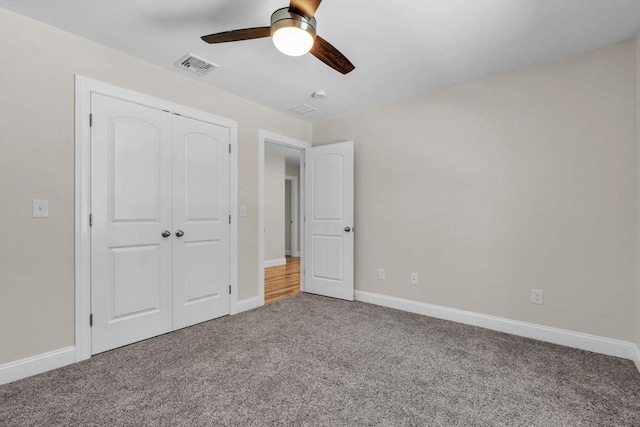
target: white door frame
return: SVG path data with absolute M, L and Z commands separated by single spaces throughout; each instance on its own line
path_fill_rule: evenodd
M 280 135 L 275 133 L 260 129 L 258 140 L 258 190 L 259 194 L 258 209 L 258 267 L 257 296 L 254 301 L 254 306 L 257 307 L 264 305 L 264 265 L 265 243 L 264 233 L 265 221 L 265 213 L 264 204 L 265 200 L 264 189 L 264 164 L 266 143 L 272 143 L 300 150 L 303 155 L 305 149 L 311 147 L 311 144 L 306 142 Z M 300 199 L 304 201 L 304 161 L 301 161 L 300 167 L 301 189 L 301 195 Z M 301 249 L 301 277 L 300 281 L 301 285 L 301 290 L 304 291 L 304 254 Z M 300 248 L 304 248 L 304 233 L 300 234 Z M 300 216 L 304 219 L 304 205 L 300 205 Z
M 91 358 L 91 329 L 89 323 L 89 318 L 91 311 L 91 253 L 89 220 L 91 195 L 90 170 L 90 128 L 91 94 L 96 93 L 185 116 L 190 118 L 223 126 L 229 129 L 231 146 L 229 183 L 231 224 L 230 231 L 230 283 L 231 287 L 230 306 L 230 314 L 236 314 L 238 310 L 238 232 L 237 225 L 238 221 L 237 202 L 238 175 L 237 122 L 232 120 L 108 84 L 75 74 L 75 81 L 75 342 L 76 362 Z
M 291 221 L 290 225 L 291 229 L 290 236 L 291 240 L 290 245 L 290 256 L 294 257 L 300 255 L 300 251 L 298 247 L 298 212 L 299 208 L 298 203 L 298 177 L 295 176 L 285 175 L 285 181 L 291 181 L 290 207 L 291 211 L 290 215 Z

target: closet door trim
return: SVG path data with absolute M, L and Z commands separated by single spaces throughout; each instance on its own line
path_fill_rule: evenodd
M 90 168 L 91 162 L 90 149 L 91 93 L 100 94 L 177 114 L 228 128 L 231 148 L 229 183 L 231 226 L 230 231 L 230 257 L 229 274 L 231 288 L 230 303 L 230 314 L 236 314 L 238 310 L 238 232 L 237 228 L 238 218 L 237 206 L 238 170 L 237 144 L 238 126 L 236 121 L 126 89 L 75 74 L 75 260 L 75 345 L 76 361 L 86 360 L 91 357 L 91 328 L 90 324 L 91 306 L 91 281 L 90 202 Z

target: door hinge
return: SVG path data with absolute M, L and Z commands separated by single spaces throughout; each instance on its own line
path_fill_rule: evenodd
M 232 148 L 231 150 L 231 144 L 229 144 L 229 151 L 230 155 L 231 153 Z
M 89 118 L 89 123 L 90 127 L 92 127 L 93 121 L 92 119 L 93 117 L 92 113 L 90 113 Z
M 229 213 L 229 224 L 231 224 L 231 216 Z
M 93 216 L 91 213 L 89 216 L 89 226 L 91 227 L 93 223 Z
M 229 294 L 231 294 L 231 289 L 232 289 L 231 285 L 229 285 Z
M 94 326 L 93 325 L 93 314 L 90 314 L 89 319 L 90 327 Z

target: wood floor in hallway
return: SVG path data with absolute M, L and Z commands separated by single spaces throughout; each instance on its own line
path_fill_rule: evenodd
M 269 303 L 296 295 L 300 292 L 300 257 L 286 257 L 286 265 L 283 265 L 265 268 L 265 303 Z

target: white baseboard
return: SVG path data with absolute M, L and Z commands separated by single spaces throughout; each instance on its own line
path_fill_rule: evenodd
M 286 250 L 285 253 L 286 256 L 296 257 L 300 257 L 300 251 L 297 251 L 293 252 L 289 250 Z
M 437 318 L 480 327 L 575 348 L 632 360 L 640 372 L 640 348 L 633 343 L 565 330 L 455 309 L 362 291 L 355 291 L 355 300 Z M 76 362 L 76 353 L 74 345 L 64 348 L 0 365 L 0 385 L 62 367 Z M 257 296 L 238 301 L 238 313 L 254 309 L 263 306 L 263 301 Z
M 0 365 L 0 385 L 6 384 L 17 380 L 39 374 L 71 364 L 76 363 L 76 350 L 75 346 L 71 346 L 49 352 Z M 258 296 L 239 301 L 237 305 L 237 313 L 239 313 L 257 308 L 263 306 L 263 300 Z
M 0 385 L 5 384 L 24 378 L 62 367 L 76 362 L 76 353 L 75 346 L 71 346 L 38 355 L 0 365 Z
M 392 308 L 413 313 L 475 326 L 570 347 L 622 358 L 634 361 L 640 372 L 640 350 L 634 343 L 534 324 L 493 316 L 403 299 L 369 292 L 355 290 L 355 299 L 359 301 Z
M 263 306 L 264 302 L 260 296 L 248 298 L 239 301 L 237 305 L 237 314 L 242 312 L 247 311 Z
M 639 372 L 640 372 L 640 346 L 639 348 L 636 344 L 635 349 L 635 357 L 633 360 Z
M 282 265 L 286 265 L 286 258 L 280 258 L 282 259 L 278 259 L 268 260 L 264 261 L 264 266 L 265 268 L 270 267 Z

